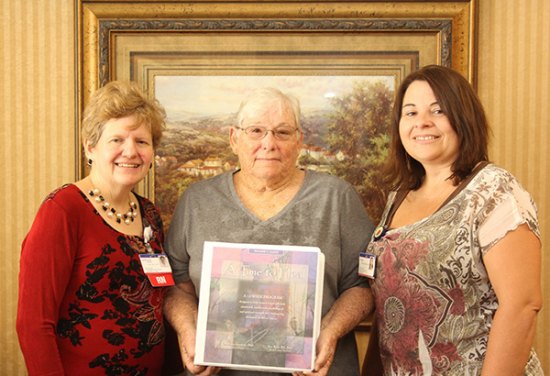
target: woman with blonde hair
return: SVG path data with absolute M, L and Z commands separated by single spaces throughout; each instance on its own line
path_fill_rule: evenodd
M 165 112 L 157 101 L 148 99 L 135 83 L 111 82 L 94 93 L 84 114 L 82 128 L 82 142 L 90 170 L 89 176 L 73 184 L 67 184 L 50 193 L 42 203 L 22 247 L 19 282 L 20 286 L 17 319 L 17 332 L 29 375 L 160 375 L 164 357 L 163 288 L 152 286 L 142 268 L 139 254 L 163 254 L 164 233 L 159 213 L 150 201 L 131 191 L 147 174 L 153 162 L 155 148 L 158 144 L 165 124 Z

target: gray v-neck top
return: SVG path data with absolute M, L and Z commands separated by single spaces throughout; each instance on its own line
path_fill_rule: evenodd
M 172 220 L 165 247 L 170 259 L 176 283 L 191 279 L 199 296 L 200 278 L 204 241 L 217 241 L 241 243 L 297 245 L 319 247 L 325 256 L 325 276 L 323 298 L 323 316 L 341 293 L 354 286 L 368 287 L 368 282 L 357 274 L 359 253 L 365 250 L 373 230 L 373 225 L 366 212 L 359 196 L 350 184 L 332 175 L 306 170 L 303 184 L 293 199 L 276 215 L 265 221 L 259 219 L 244 206 L 237 195 L 233 182 L 233 171 L 191 185 L 180 198 Z M 357 375 L 357 354 L 352 333 L 340 342 L 330 375 Z M 250 372 L 221 373 L 225 375 L 250 375 Z

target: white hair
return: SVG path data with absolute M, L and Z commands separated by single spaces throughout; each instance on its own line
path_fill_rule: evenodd
M 299 100 L 295 97 L 284 93 L 277 89 L 268 87 L 254 90 L 241 104 L 237 116 L 237 122 L 238 126 L 242 126 L 244 120 L 247 115 L 256 115 L 268 108 L 276 104 L 283 105 L 290 109 L 293 113 L 296 126 L 301 131 L 300 117 L 301 115 Z

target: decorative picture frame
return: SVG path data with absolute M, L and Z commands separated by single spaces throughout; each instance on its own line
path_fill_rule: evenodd
M 219 1 L 201 0 L 192 2 L 143 0 L 124 2 L 109 0 L 78 0 L 78 68 L 79 115 L 87 103 L 91 93 L 110 80 L 120 79 L 137 81 L 150 96 L 155 96 L 156 78 L 163 76 L 288 76 L 379 76 L 393 78 L 393 90 L 407 74 L 423 65 L 440 64 L 456 69 L 475 85 L 475 54 L 476 0 L 452 1 L 337 1 Z M 154 170 L 137 188 L 137 192 L 155 200 L 155 174 Z M 81 160 L 78 173 L 82 177 L 86 172 L 79 139 L 75 143 Z M 77 137 L 81 127 L 77 124 Z

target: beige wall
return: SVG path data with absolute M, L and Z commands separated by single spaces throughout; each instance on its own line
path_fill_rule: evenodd
M 4 175 L 0 182 L 0 240 L 2 255 L 0 267 L 0 375 L 25 375 L 25 370 L 19 350 L 14 325 L 20 244 L 43 197 L 55 187 L 75 179 L 76 172 L 74 130 L 75 98 L 74 0 L 0 0 L 1 29 L 0 40 L 0 61 L 2 72 L 0 86 L 0 142 L 0 160 L 4 169 Z M 492 159 L 513 172 L 533 195 L 539 206 L 539 215 L 545 250 L 550 249 L 550 187 L 549 183 L 550 107 L 550 0 L 480 0 L 478 68 L 478 87 L 494 129 L 494 139 L 491 149 Z M 536 345 L 546 371 L 550 371 L 550 258 L 543 251 L 543 282 L 547 307 L 540 315 Z
M 2 142 L 0 157 L 4 170 L 0 183 L 0 239 L 1 258 L 0 265 L 0 368 L 0 375 L 13 376 L 26 374 L 19 348 L 14 326 L 18 290 L 17 282 L 20 245 L 40 202 L 49 191 L 63 183 L 72 181 L 75 177 L 74 146 L 75 58 L 74 47 L 74 19 L 73 0 L 0 0 L 0 55 L 0 64 L 2 72 L 0 78 L 0 138 Z
M 528 0 L 519 2 L 514 0 L 480 0 L 478 68 L 478 87 L 481 98 L 486 107 L 494 135 L 491 151 L 491 158 L 514 173 L 533 196 L 538 205 L 540 224 L 543 242 L 543 290 L 546 307 L 542 310 L 538 320 L 538 333 L 535 344 L 546 373 L 550 373 L 550 256 L 548 252 L 550 248 L 550 153 L 548 149 L 550 144 L 550 21 L 550 0 Z

